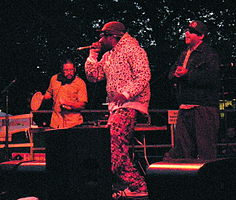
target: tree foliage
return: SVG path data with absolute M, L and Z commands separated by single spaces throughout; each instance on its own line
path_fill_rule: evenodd
M 235 38 L 236 13 L 233 1 L 228 0 L 210 1 L 212 2 L 204 1 L 184 0 L 180 1 L 162 0 L 137 0 L 133 1 L 129 0 L 59 0 L 55 1 L 41 0 L 24 0 L 20 1 L 12 0 L 3 0 L 2 3 L 0 20 L 1 26 L 1 72 L 0 76 L 2 84 L 1 91 L 12 79 L 17 78 L 17 84 L 11 89 L 15 95 L 11 95 L 12 112 L 20 113 L 28 111 L 28 101 L 32 93 L 36 90 L 42 91 L 46 89 L 51 75 L 58 72 L 58 62 L 61 56 L 69 54 L 74 57 L 77 62 L 80 76 L 84 77 L 83 65 L 88 55 L 87 51 L 76 51 L 77 47 L 91 44 L 98 39 L 97 29 L 101 28 L 104 23 L 114 20 L 123 22 L 127 26 L 130 33 L 139 40 L 140 44 L 144 47 L 148 54 L 152 73 L 152 78 L 151 82 L 152 92 L 151 108 L 166 108 L 170 107 L 173 100 L 173 96 L 170 92 L 170 85 L 166 79 L 166 75 L 170 67 L 174 62 L 184 45 L 183 40 L 183 31 L 190 20 L 198 19 L 206 23 L 210 29 L 209 42 L 220 54 L 222 66 L 233 65 L 235 68 L 236 49 Z M 96 91 L 104 88 L 104 83 L 93 85 L 87 82 L 92 107 L 98 108 L 105 95 L 99 95 L 101 99 L 96 96 Z M 5 106 L 1 97 L 0 109 Z

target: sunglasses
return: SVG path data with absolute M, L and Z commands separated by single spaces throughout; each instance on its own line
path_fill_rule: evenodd
M 99 36 L 100 38 L 105 37 L 113 36 L 113 34 L 110 34 L 106 32 L 102 32 Z
M 184 32 L 188 32 L 187 31 L 192 34 L 195 34 L 199 36 L 203 35 L 199 32 L 192 28 L 188 28 L 184 30 Z

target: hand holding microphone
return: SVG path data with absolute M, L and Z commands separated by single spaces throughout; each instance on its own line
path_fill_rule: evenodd
M 89 54 L 89 58 L 95 60 L 96 60 L 101 50 L 102 46 L 102 44 L 98 41 L 99 42 L 92 43 L 92 45 L 81 47 L 77 48 L 77 50 L 79 50 L 90 49 Z
M 92 43 L 90 50 L 90 54 L 93 53 L 99 53 L 101 51 L 102 45 L 99 41 L 98 42 Z

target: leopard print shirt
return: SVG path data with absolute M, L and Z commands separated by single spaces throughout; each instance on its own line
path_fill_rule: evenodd
M 95 82 L 100 81 L 106 79 L 107 83 L 106 87 L 108 99 L 109 106 L 109 110 L 113 110 L 118 108 L 112 101 L 112 97 L 114 97 L 116 93 L 125 94 L 128 98 L 127 102 L 120 107 L 133 108 L 140 111 L 144 113 L 148 113 L 148 109 L 150 98 L 150 85 L 149 83 L 151 76 L 147 55 L 144 49 L 140 47 L 138 41 L 127 33 L 125 33 L 115 47 L 111 50 L 105 53 L 100 61 L 93 57 L 89 55 L 85 64 L 85 70 L 88 81 Z

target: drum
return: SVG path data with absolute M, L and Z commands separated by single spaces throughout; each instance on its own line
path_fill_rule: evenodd
M 32 96 L 30 105 L 31 109 L 31 110 L 35 111 L 39 109 L 42 103 L 44 97 L 41 92 L 37 92 Z

